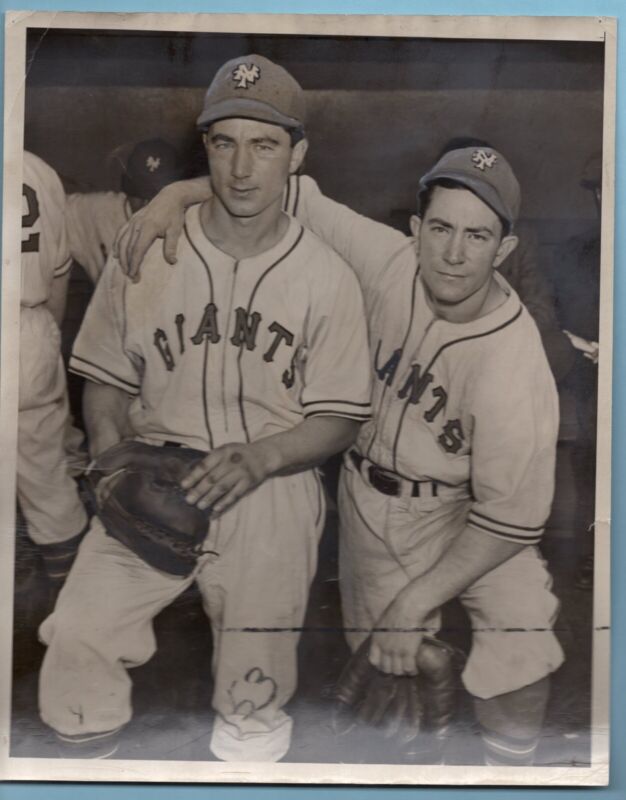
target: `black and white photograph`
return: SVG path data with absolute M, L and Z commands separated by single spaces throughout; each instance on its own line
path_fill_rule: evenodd
M 0 524 L 2 528 L 0 707 L 3 731 L 0 778 L 18 780 L 495 785 L 605 785 L 609 775 L 609 566 L 615 58 L 615 20 L 600 18 L 368 17 L 10 12 L 6 16 L 2 326 Z

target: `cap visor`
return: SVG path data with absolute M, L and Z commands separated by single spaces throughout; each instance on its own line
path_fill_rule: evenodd
M 183 168 L 178 168 L 174 170 L 167 171 L 158 177 L 151 178 L 148 176 L 132 177 L 125 172 L 122 177 L 122 190 L 128 195 L 149 200 L 161 191 L 163 188 L 171 183 L 182 179 L 185 173 Z
M 450 170 L 445 170 L 426 174 L 420 181 L 421 191 L 425 190 L 433 183 L 441 179 L 449 179 L 467 187 L 481 199 L 497 214 L 502 217 L 511 224 L 515 223 L 515 219 L 510 209 L 507 209 L 502 202 L 500 197 L 494 188 L 490 185 L 462 171 Z
M 197 127 L 205 129 L 211 124 L 219 120 L 229 118 L 240 118 L 251 119 L 292 129 L 303 127 L 303 123 L 295 119 L 282 114 L 270 106 L 259 101 L 243 98 L 231 98 L 217 103 L 203 110 L 197 121 Z

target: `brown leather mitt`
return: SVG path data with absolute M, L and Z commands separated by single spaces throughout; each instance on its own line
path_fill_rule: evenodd
M 108 534 L 124 544 L 147 563 L 156 569 L 178 576 L 189 576 L 195 567 L 209 529 L 210 509 L 203 510 L 185 501 L 186 492 L 179 484 L 195 464 L 205 457 L 206 453 L 190 448 L 171 446 L 154 446 L 134 441 L 123 441 L 104 452 L 90 465 L 88 473 L 95 490 L 98 514 Z
M 440 739 L 445 736 L 454 713 L 457 682 L 454 660 L 456 652 L 452 647 L 431 637 L 423 637 L 416 659 L 418 674 L 414 676 L 400 676 L 384 673 L 371 664 L 368 657 L 372 638 L 368 637 L 353 655 L 342 672 L 334 693 L 335 702 L 333 720 L 335 731 L 343 735 L 359 725 L 368 725 L 380 728 L 385 738 L 394 739 L 403 745 L 410 744 L 423 730 Z

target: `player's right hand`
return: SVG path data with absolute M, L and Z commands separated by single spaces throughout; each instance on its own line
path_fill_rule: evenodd
M 421 628 L 423 621 L 419 619 L 412 609 L 405 606 L 403 600 L 400 596 L 391 602 L 372 630 L 369 656 L 370 662 L 382 672 L 398 675 L 414 675 L 418 672 L 416 659 L 425 629 Z
M 568 338 L 574 348 L 582 352 L 585 358 L 591 360 L 594 364 L 598 364 L 599 356 L 599 346 L 598 342 L 588 340 L 574 334 L 567 330 L 563 330 L 563 332 Z
M 145 207 L 134 214 L 131 218 L 119 231 L 114 242 L 113 253 L 119 261 L 123 271 L 134 282 L 139 282 L 141 265 L 149 248 L 157 238 L 164 238 L 163 251 L 165 260 L 172 265 L 177 261 L 176 254 L 178 241 L 182 232 L 184 221 L 184 206 L 169 195 L 166 191 L 162 191 Z

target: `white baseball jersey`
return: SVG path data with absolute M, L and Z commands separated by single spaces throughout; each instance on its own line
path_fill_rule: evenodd
M 298 218 L 330 244 L 354 267 L 362 286 L 369 326 L 373 378 L 372 419 L 361 428 L 356 448 L 365 458 L 410 480 L 430 480 L 454 486 L 469 485 L 474 499 L 466 522 L 479 530 L 513 542 L 536 543 L 539 539 L 550 510 L 553 493 L 558 415 L 557 393 L 536 326 L 514 290 L 503 278 L 495 274 L 508 299 L 499 307 L 480 319 L 456 325 L 435 316 L 426 300 L 413 240 L 396 231 L 367 219 L 323 196 L 311 178 L 293 179 L 290 193 Z
M 111 251 L 118 231 L 132 214 L 128 198 L 124 193 L 110 192 L 73 193 L 67 197 L 67 227 L 70 252 L 75 261 L 83 267 L 94 284 L 98 281 Z
M 69 368 L 91 380 L 115 386 L 136 397 L 130 408 L 130 420 L 137 435 L 149 441 L 174 441 L 208 451 L 228 442 L 249 442 L 293 427 L 306 417 L 329 415 L 366 421 L 370 413 L 369 355 L 362 298 L 355 275 L 331 249 L 292 219 L 282 241 L 263 254 L 238 261 L 214 247 L 202 232 L 198 205 L 188 210 L 177 256 L 184 268 L 174 269 L 163 260 L 161 242 L 156 242 L 148 253 L 141 283 L 129 282 L 113 258 L 107 263 L 74 346 Z
M 22 191 L 23 213 L 22 217 L 21 302 L 23 306 L 33 307 L 44 303 L 49 299 L 54 278 L 63 276 L 70 268 L 71 262 L 66 235 L 65 220 L 66 197 L 60 179 L 54 170 L 40 158 L 25 150 L 23 165 L 23 187 Z
M 69 413 L 64 366 L 60 350 L 60 331 L 46 304 L 51 297 L 53 281 L 66 274 L 71 265 L 65 229 L 65 196 L 61 182 L 54 170 L 32 153 L 24 152 L 21 278 L 22 286 L 20 323 L 20 369 L 17 466 L 17 493 L 21 508 L 26 518 L 30 537 L 40 545 L 56 544 L 76 536 L 85 527 L 87 516 L 79 497 L 76 484 L 68 474 L 65 438 L 69 428 Z

